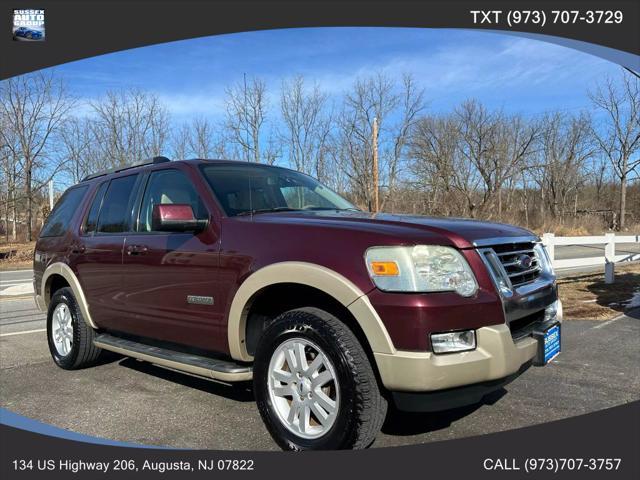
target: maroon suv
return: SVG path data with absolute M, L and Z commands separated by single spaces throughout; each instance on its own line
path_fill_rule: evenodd
M 67 190 L 51 213 L 37 243 L 34 262 L 36 302 L 47 314 L 48 347 L 57 366 L 73 370 L 94 363 L 103 349 L 225 382 L 252 381 L 259 410 L 273 438 L 284 450 L 362 448 L 371 444 L 384 421 L 389 400 L 402 410 L 435 411 L 480 401 L 487 393 L 504 385 L 532 364 L 544 365 L 559 352 L 561 312 L 554 274 L 540 240 L 529 231 L 513 226 L 468 220 L 366 213 L 307 175 L 287 169 L 232 161 L 193 160 L 173 162 L 158 156 L 150 162 L 93 175 Z

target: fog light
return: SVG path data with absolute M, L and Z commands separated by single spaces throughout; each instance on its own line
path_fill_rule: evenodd
M 469 330 L 465 331 L 432 334 L 431 337 L 432 348 L 434 353 L 443 353 L 458 352 L 472 350 L 476 348 L 476 339 L 474 330 Z
M 544 320 L 545 322 L 555 320 L 562 321 L 563 313 L 561 300 L 557 300 L 551 304 L 545 309 L 545 313 Z

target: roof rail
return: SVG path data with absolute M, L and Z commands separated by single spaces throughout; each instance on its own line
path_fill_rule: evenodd
M 170 162 L 169 158 L 162 156 L 154 156 L 156 157 L 139 162 L 102 171 L 91 174 L 84 177 L 81 181 L 82 182 L 102 176 L 109 175 L 107 174 L 117 173 L 126 170 L 142 166 Z

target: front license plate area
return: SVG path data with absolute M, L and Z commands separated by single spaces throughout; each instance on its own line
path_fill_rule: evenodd
M 557 356 L 561 351 L 561 327 L 560 323 L 556 323 L 542 330 L 534 332 L 534 338 L 536 338 L 538 342 L 538 349 L 536 357 L 534 360 L 534 365 L 539 366 L 543 366 L 547 364 Z

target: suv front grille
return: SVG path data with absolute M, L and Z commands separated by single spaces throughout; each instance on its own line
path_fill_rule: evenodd
M 540 276 L 541 270 L 537 256 L 534 250 L 534 243 L 523 243 L 496 245 L 491 247 L 495 253 L 506 273 L 511 283 L 514 288 L 531 282 L 535 280 Z

